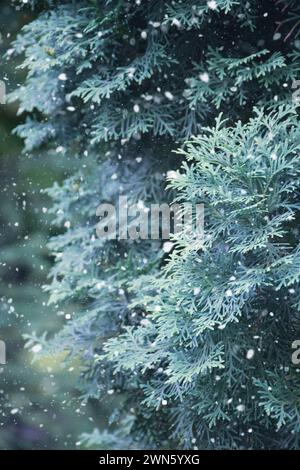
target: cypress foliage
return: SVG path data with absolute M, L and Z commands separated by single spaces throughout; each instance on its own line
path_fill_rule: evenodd
M 46 245 L 49 235 L 58 232 L 50 226 L 51 216 L 47 216 L 48 197 L 41 192 L 42 188 L 46 188 L 56 180 L 63 181 L 69 166 L 66 159 L 62 161 L 59 155 L 22 155 L 23 141 L 11 133 L 13 128 L 22 121 L 22 117 L 16 118 L 17 106 L 0 103 L 0 171 L 1 175 L 0 248 L 0 432 L 0 450 L 19 449 L 73 448 L 78 440 L 78 435 L 90 428 L 88 419 L 83 421 L 83 415 L 94 416 L 104 412 L 89 406 L 81 407 L 78 413 L 79 393 L 75 387 L 77 380 L 75 372 L 63 370 L 61 366 L 62 356 L 54 354 L 47 361 L 31 363 L 32 358 L 41 347 L 28 341 L 24 351 L 24 334 L 35 332 L 41 336 L 46 329 L 49 336 L 55 333 L 64 323 L 64 316 L 53 314 L 52 306 L 47 306 L 48 295 L 40 287 L 47 282 L 47 274 L 53 263 Z M 2 58 L 6 51 L 12 49 L 12 42 L 24 24 L 33 18 L 32 12 L 23 10 L 17 12 L 11 2 L 2 2 L 0 16 L 0 51 Z M 9 53 L 7 58 L 0 63 L 0 78 L 4 80 L 8 92 L 26 79 L 22 70 L 16 70 L 21 57 L 12 58 Z
M 54 223 L 66 231 L 49 242 L 57 263 L 51 272 L 50 301 L 56 310 L 74 304 L 73 316 L 54 339 L 29 338 L 43 344 L 43 352 L 68 350 L 70 361 L 79 356 L 82 364 L 81 388 L 84 398 L 108 399 L 111 395 L 120 395 L 122 402 L 112 413 L 110 423 L 119 429 L 83 435 L 84 444 L 111 447 L 257 448 L 298 447 L 299 409 L 297 369 L 292 367 L 290 342 L 296 339 L 298 307 L 298 184 L 299 124 L 292 100 L 292 86 L 299 76 L 300 43 L 297 38 L 299 8 L 296 1 L 219 0 L 171 1 L 150 0 L 130 1 L 83 1 L 46 2 L 37 19 L 25 28 L 15 44 L 15 53 L 25 53 L 24 65 L 28 70 L 27 84 L 10 95 L 27 115 L 26 122 L 15 130 L 25 141 L 25 152 L 60 152 L 63 158 L 80 162 L 80 168 L 60 186 L 55 184 L 48 192 L 53 199 Z M 116 204 L 120 193 L 128 196 L 130 204 L 148 204 L 175 200 L 205 203 L 206 220 L 204 248 L 186 232 L 183 238 L 175 239 L 171 256 L 163 243 L 150 240 L 104 240 L 96 237 L 97 208 L 102 201 Z M 172 152 L 180 146 L 179 156 Z

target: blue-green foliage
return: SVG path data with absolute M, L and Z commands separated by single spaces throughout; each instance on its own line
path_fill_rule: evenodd
M 299 420 L 299 370 L 291 363 L 291 346 L 299 330 L 299 235 L 298 226 L 300 205 L 298 200 L 300 168 L 299 163 L 300 138 L 299 121 L 292 110 L 282 108 L 270 115 L 260 111 L 245 125 L 239 123 L 233 128 L 227 127 L 220 117 L 215 127 L 207 129 L 181 151 L 188 160 L 172 178 L 172 187 L 177 190 L 178 200 L 204 204 L 206 213 L 204 248 L 199 250 L 199 241 L 190 234 L 180 235 L 167 265 L 155 280 L 138 282 L 140 297 L 134 303 L 148 310 L 151 324 L 129 329 L 120 337 L 109 340 L 105 345 L 106 357 L 116 363 L 116 370 L 156 371 L 144 386 L 145 404 L 158 408 L 165 399 L 171 408 L 177 405 L 181 411 L 176 417 L 179 432 L 185 429 L 184 437 L 187 442 L 196 437 L 205 448 L 208 435 L 216 447 L 227 447 L 229 434 L 232 447 L 298 446 Z M 150 285 L 157 288 L 157 296 L 149 296 Z
M 88 445 L 142 447 L 248 448 L 298 446 L 297 375 L 291 364 L 290 342 L 296 333 L 298 266 L 297 229 L 299 172 L 297 157 L 299 150 L 298 122 L 291 109 L 293 81 L 299 77 L 299 48 L 289 19 L 298 8 L 295 2 L 282 3 L 234 0 L 190 1 L 83 1 L 55 2 L 24 30 L 15 45 L 16 53 L 25 53 L 24 67 L 28 67 L 28 83 L 14 92 L 11 99 L 19 99 L 21 109 L 31 116 L 16 131 L 25 139 L 27 152 L 45 145 L 61 153 L 63 158 L 81 158 L 81 170 L 48 191 L 54 201 L 55 224 L 66 228 L 65 233 L 51 240 L 50 247 L 57 260 L 49 284 L 50 301 L 56 309 L 74 303 L 74 316 L 52 341 L 43 339 L 43 351 L 66 349 L 71 360 L 79 355 L 83 366 L 81 386 L 85 398 L 94 397 L 103 400 L 119 393 L 123 401 L 110 420 L 119 426 L 117 434 L 97 431 L 83 438 Z M 206 204 L 206 247 L 187 235 L 177 241 L 170 261 L 158 241 L 104 241 L 96 237 L 96 209 L 101 202 L 116 202 L 119 194 L 126 194 L 131 202 L 168 202 L 173 198 Z M 167 172 L 177 169 L 183 159 L 187 159 L 168 191 L 165 186 Z M 171 152 L 186 140 L 190 141 L 179 156 Z M 215 127 L 202 128 L 212 123 L 222 110 Z M 276 34 L 278 18 L 283 22 Z

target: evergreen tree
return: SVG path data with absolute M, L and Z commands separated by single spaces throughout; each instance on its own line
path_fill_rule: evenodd
M 297 211 L 299 131 L 297 118 L 292 108 L 292 87 L 299 75 L 300 44 L 297 38 L 299 7 L 296 1 L 219 0 L 171 1 L 149 0 L 45 2 L 36 20 L 25 28 L 15 44 L 15 53 L 25 53 L 24 67 L 28 68 L 27 83 L 12 94 L 28 117 L 16 132 L 25 139 L 26 152 L 37 152 L 41 147 L 81 162 L 81 168 L 60 186 L 56 184 L 48 192 L 53 198 L 54 223 L 64 228 L 65 233 L 52 239 L 49 245 L 56 258 L 49 287 L 51 304 L 58 309 L 75 305 L 70 319 L 53 341 L 29 337 L 43 346 L 43 352 L 68 350 L 70 361 L 79 356 L 82 362 L 81 385 L 84 399 L 116 395 L 121 398 L 109 421 L 118 431 L 96 431 L 82 437 L 85 444 L 108 447 L 148 447 L 249 448 L 296 447 L 299 428 L 298 370 L 292 368 L 290 342 L 296 337 L 297 313 L 298 252 Z M 207 215 L 204 247 L 187 234 L 175 241 L 170 260 L 169 245 L 151 240 L 104 240 L 96 237 L 97 207 L 103 202 L 117 203 L 120 193 L 128 196 L 129 204 L 178 201 L 204 202 Z M 172 152 L 186 141 L 190 141 L 178 157 Z M 171 188 L 166 189 L 166 177 L 172 180 Z M 188 160 L 178 172 L 182 159 Z
M 93 408 L 89 407 L 81 407 L 75 387 L 76 375 L 71 371 L 67 373 L 61 366 L 61 356 L 53 354 L 47 361 L 31 363 L 31 359 L 39 349 L 30 344 L 24 351 L 25 340 L 22 336 L 33 331 L 40 335 L 47 329 L 49 336 L 61 328 L 65 321 L 63 314 L 53 315 L 53 309 L 47 305 L 47 294 L 42 291 L 41 287 L 47 280 L 47 273 L 53 263 L 46 245 L 50 232 L 54 235 L 46 209 L 49 199 L 40 190 L 52 184 L 54 180 L 62 181 L 70 164 L 65 160 L 61 160 L 60 155 L 26 156 L 22 155 L 22 140 L 11 133 L 13 129 L 22 119 L 16 117 L 17 106 L 0 103 L 0 170 L 1 174 L 0 249 L 1 253 L 0 268 L 0 340 L 6 343 L 6 364 L 0 364 L 0 449 L 24 449 L 73 448 L 84 425 L 88 429 L 88 419 L 83 423 L 82 416 L 93 416 Z M 12 42 L 24 23 L 28 23 L 33 17 L 32 12 L 18 11 L 6 2 L 0 2 L 0 48 L 1 56 L 12 48 Z M 20 57 L 13 59 L 8 53 L 8 60 L 2 60 L 0 67 L 0 78 L 5 81 L 7 92 L 13 89 L 25 79 L 23 71 L 16 70 Z
M 183 152 L 188 161 L 172 178 L 172 186 L 177 189 L 178 200 L 204 203 L 206 214 L 204 246 L 188 231 L 176 239 L 176 246 L 167 265 L 152 283 L 138 281 L 140 296 L 135 302 L 146 307 L 151 315 L 151 324 L 128 329 L 126 333 L 108 341 L 104 347 L 107 358 L 115 362 L 117 370 L 143 370 L 152 372 L 143 386 L 144 401 L 153 409 L 165 404 L 173 419 L 176 436 L 190 446 L 194 439 L 201 448 L 299 448 L 299 403 L 300 369 L 292 363 L 292 344 L 299 333 L 299 173 L 299 120 L 291 109 L 281 108 L 270 114 L 256 110 L 255 117 L 243 126 L 240 122 L 233 127 L 226 127 L 221 118 L 217 119 L 216 126 L 208 129 L 188 144 Z M 150 296 L 149 284 L 157 290 L 156 296 Z

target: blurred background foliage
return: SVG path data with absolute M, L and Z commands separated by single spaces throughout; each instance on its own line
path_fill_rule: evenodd
M 11 132 L 20 121 L 17 114 L 17 107 L 12 105 L 0 105 L 0 170 L 1 174 L 0 249 L 0 340 L 5 341 L 7 350 L 7 364 L 0 367 L 0 449 L 13 449 L 74 448 L 81 433 L 100 426 L 104 411 L 96 410 L 94 403 L 81 403 L 75 390 L 76 364 L 66 372 L 61 367 L 62 358 L 53 356 L 46 363 L 32 362 L 35 351 L 34 347 L 25 347 L 24 334 L 30 335 L 34 332 L 40 334 L 46 330 L 50 334 L 59 329 L 68 317 L 68 312 L 57 311 L 47 306 L 47 294 L 43 293 L 41 286 L 47 282 L 47 273 L 52 262 L 46 247 L 48 236 L 53 234 L 47 213 L 50 202 L 42 190 L 52 185 L 54 181 L 62 181 L 68 174 L 68 167 L 74 171 L 74 162 L 70 162 L 59 153 L 29 155 L 22 153 L 22 141 Z M 0 80 L 5 81 L 7 93 L 14 89 L 18 83 L 22 83 L 24 72 L 18 70 L 16 61 L 3 59 L 4 53 L 9 52 L 11 44 L 23 25 L 32 19 L 32 12 L 18 9 L 12 2 L 0 1 L 0 47 L 1 51 Z

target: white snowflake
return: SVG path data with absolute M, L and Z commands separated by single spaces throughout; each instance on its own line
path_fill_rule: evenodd
M 200 80 L 206 83 L 208 83 L 210 79 L 208 73 L 206 72 L 202 73 L 200 75 Z
M 245 410 L 245 405 L 241 404 L 239 404 L 236 408 L 238 412 L 244 412 Z
M 170 91 L 166 91 L 165 94 L 166 98 L 171 101 L 175 98 L 174 97 L 172 93 Z
M 65 73 L 61 73 L 58 77 L 58 79 L 62 81 L 66 81 L 67 79 L 67 75 Z
M 249 349 L 247 352 L 246 357 L 249 361 L 250 360 L 254 357 L 255 353 L 256 352 L 252 349 Z
M 213 10 L 216 10 L 218 6 L 217 2 L 215 0 L 211 0 L 207 2 L 208 9 L 209 8 Z

